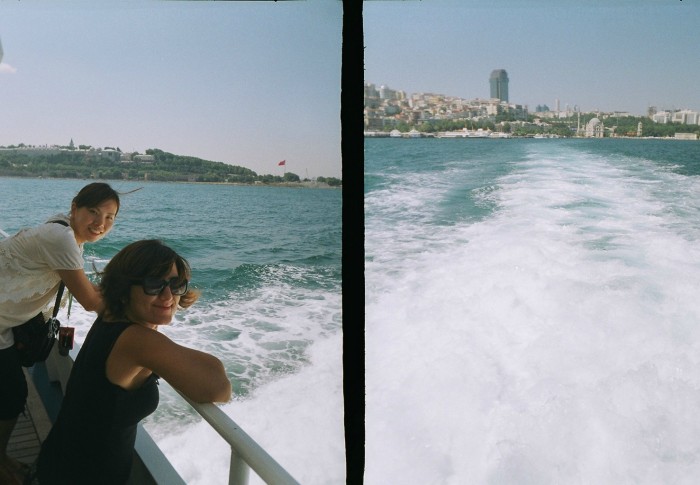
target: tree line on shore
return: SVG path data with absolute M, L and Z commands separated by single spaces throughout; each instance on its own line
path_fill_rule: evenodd
M 428 120 L 413 124 L 402 122 L 397 124 L 396 129 L 402 132 L 406 133 L 413 129 L 423 133 L 434 133 L 448 131 L 456 131 L 466 128 L 471 130 L 480 129 L 510 133 L 514 136 L 525 136 L 539 134 L 550 134 L 564 137 L 575 136 L 577 128 L 584 129 L 586 124 L 597 115 L 589 113 L 561 119 L 543 119 L 538 124 L 534 121 L 539 118 L 536 114 L 529 114 L 526 123 L 516 120 L 507 114 L 498 115 L 494 120 L 483 120 L 475 121 L 462 119 L 442 120 Z M 700 134 L 700 125 L 690 125 L 679 123 L 657 123 L 647 117 L 622 116 L 618 117 L 609 116 L 602 119 L 606 130 L 616 136 L 637 136 L 638 123 L 642 123 L 642 137 L 672 137 L 678 132 Z
M 206 160 L 195 157 L 172 154 L 158 149 L 148 149 L 145 153 L 153 156 L 153 161 L 135 161 L 123 162 L 96 155 L 95 151 L 65 149 L 58 153 L 50 153 L 44 154 L 33 152 L 24 153 L 20 150 L 0 151 L 0 176 L 95 179 L 114 180 L 142 180 L 176 182 L 237 183 L 244 184 L 277 184 L 311 182 L 307 179 L 302 180 L 297 174 L 288 171 L 282 175 L 259 175 L 255 172 L 244 167 Z M 331 177 L 317 177 L 314 182 L 335 187 L 342 186 L 342 180 Z M 19 148 L 12 146 L 5 148 Z

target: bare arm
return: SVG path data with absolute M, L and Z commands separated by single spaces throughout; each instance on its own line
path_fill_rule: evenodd
M 132 325 L 124 331 L 117 341 L 107 361 L 107 376 L 110 381 L 126 389 L 137 387 L 144 379 L 144 369 L 152 371 L 167 381 L 174 387 L 196 402 L 227 402 L 231 397 L 231 384 L 227 376 L 223 365 L 219 359 L 209 354 L 177 344 L 161 333 L 138 325 Z
M 58 273 L 68 289 L 75 297 L 77 300 L 86 310 L 101 313 L 105 307 L 103 299 L 101 294 L 97 287 L 90 281 L 83 270 L 58 270 Z

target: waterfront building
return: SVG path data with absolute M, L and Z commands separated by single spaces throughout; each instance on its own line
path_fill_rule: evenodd
M 658 111 L 660 112 L 655 112 L 651 117 L 654 122 L 656 123 L 660 123 L 664 124 L 668 123 L 671 119 L 671 113 L 670 113 L 666 111 Z
M 508 86 L 509 80 L 506 71 L 502 69 L 497 69 L 492 71 L 490 78 L 490 94 L 491 98 L 496 98 L 507 103 L 509 99 L 508 94 Z
M 694 125 L 700 124 L 700 113 L 694 111 L 688 110 L 680 110 L 673 113 L 672 121 L 677 123 L 681 123 L 685 124 Z
M 696 125 L 700 124 L 700 113 L 691 110 L 683 109 L 684 110 L 666 111 L 656 111 L 650 118 L 656 123 L 660 123 L 664 124 L 672 122 L 675 123 L 679 123 L 691 125 Z
M 587 123 L 585 129 L 584 136 L 588 138 L 602 138 L 604 135 L 604 126 L 600 119 L 594 117 Z

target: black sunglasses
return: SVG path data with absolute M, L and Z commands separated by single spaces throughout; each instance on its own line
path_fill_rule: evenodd
M 151 296 L 158 295 L 167 287 L 169 287 L 172 294 L 178 296 L 184 295 L 188 289 L 188 280 L 180 280 L 179 277 L 174 277 L 169 280 L 164 280 L 154 277 L 146 277 L 140 280 L 134 280 L 134 283 L 142 286 L 144 293 Z

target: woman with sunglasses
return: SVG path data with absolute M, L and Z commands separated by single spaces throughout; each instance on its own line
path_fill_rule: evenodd
M 221 361 L 212 355 L 177 344 L 159 331 L 159 327 L 170 323 L 178 307 L 188 308 L 197 300 L 199 293 L 189 287 L 190 267 L 186 260 L 158 240 L 144 240 L 127 245 L 105 266 L 100 286 L 107 307 L 89 330 L 73 366 L 59 414 L 40 452 L 33 483 L 44 485 L 123 484 L 127 482 L 132 464 L 137 424 L 157 408 L 159 397 L 157 382 L 160 376 L 195 402 L 227 402 L 231 396 L 231 385 Z
M 20 325 L 52 307 L 61 281 L 75 298 L 86 310 L 100 313 L 104 308 L 102 297 L 97 287 L 91 283 L 84 271 L 83 244 L 99 241 L 111 230 L 120 207 L 119 194 L 107 184 L 98 182 L 85 185 L 72 200 L 69 214 L 57 214 L 38 226 L 23 229 L 13 236 L 0 240 L 0 483 L 7 485 L 21 484 L 29 466 L 7 456 L 7 445 L 20 413 L 24 411 L 28 392 L 27 383 L 20 362 L 19 354 L 14 347 L 13 327 Z

